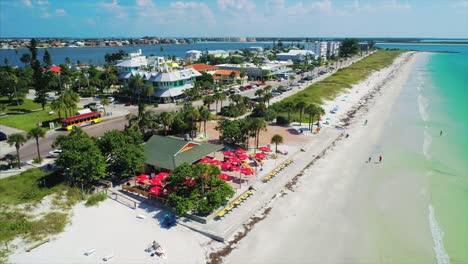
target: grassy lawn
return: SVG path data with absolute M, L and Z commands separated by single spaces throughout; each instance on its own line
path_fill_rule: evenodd
M 58 119 L 58 113 L 55 113 L 49 116 L 50 108 L 47 106 L 45 110 L 43 110 L 21 114 L 16 114 L 0 117 L 0 123 L 7 126 L 12 127 L 26 131 L 30 129 L 35 127 L 39 121 L 43 123 L 43 127 L 49 128 L 48 122 L 53 121 Z
M 54 173 L 47 173 L 35 168 L 26 171 L 18 175 L 0 179 L 0 263 L 6 262 L 10 250 L 6 247 L 7 243 L 17 237 L 20 237 L 31 243 L 41 240 L 50 235 L 62 232 L 69 220 L 68 210 L 75 204 L 83 199 L 82 194 L 80 189 L 67 186 L 64 182 L 64 178 L 60 174 Z M 39 203 L 46 195 L 57 194 L 52 198 L 53 210 L 39 215 L 34 215 L 28 211 L 29 205 Z M 25 204 L 24 209 L 17 209 L 17 206 Z
M 395 58 L 396 58 L 406 51 L 394 50 L 379 50 L 373 54 L 345 68 L 339 70 L 334 74 L 319 82 L 308 87 L 304 90 L 296 94 L 282 100 L 279 104 L 290 101 L 291 102 L 296 103 L 303 100 L 307 103 L 313 103 L 322 104 L 324 99 L 329 100 L 333 100 L 340 93 L 350 88 L 354 85 L 367 78 L 374 72 L 391 65 Z M 299 114 L 295 113 L 291 113 L 291 120 L 299 120 Z M 287 116 L 287 112 L 281 112 L 281 115 Z M 303 116 L 303 121 L 307 121 L 307 116 Z
M 53 193 L 66 190 L 68 188 L 63 181 L 63 177 L 57 174 L 53 174 L 47 173 L 36 168 L 32 168 L 20 174 L 2 179 L 0 179 L 0 204 L 9 205 L 16 205 L 26 203 L 38 203 L 46 196 Z
M 42 109 L 41 104 L 35 103 L 31 100 L 29 99 L 25 99 L 23 100 L 23 104 L 19 105 L 16 105 L 16 100 L 11 103 L 9 102 L 7 97 L 0 97 L 0 105 L 6 105 L 6 110 L 4 111 L 8 114 L 13 114 L 28 113 L 32 111 L 40 110 Z

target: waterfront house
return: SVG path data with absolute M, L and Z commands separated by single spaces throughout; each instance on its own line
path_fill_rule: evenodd
M 247 82 L 247 75 L 242 78 L 241 77 L 241 73 L 240 71 L 232 70 L 221 69 L 219 70 L 218 70 L 214 73 L 213 78 L 216 84 L 224 85 L 243 84 L 246 80 Z
M 227 51 L 223 50 L 209 50 L 208 53 L 208 55 L 212 55 L 216 58 L 226 58 L 230 55 L 229 54 Z
M 184 62 L 191 62 L 199 60 L 202 55 L 202 52 L 197 50 L 191 50 L 186 52 L 184 60 L 186 61 Z
M 185 68 L 189 68 L 194 69 L 199 72 L 204 72 L 209 74 L 212 75 L 219 69 L 218 67 L 206 64 L 200 63 L 198 64 L 194 64 L 185 66 Z
M 313 51 L 307 50 L 289 50 L 288 52 L 282 53 L 278 53 L 276 56 L 277 60 L 282 61 L 286 61 L 290 60 L 294 62 L 302 62 L 306 60 L 307 59 L 316 59 L 316 57 L 317 57 Z
M 249 80 L 257 80 L 264 81 L 276 78 L 278 74 L 279 75 L 287 73 L 293 70 L 289 66 L 294 64 L 290 61 L 270 61 L 260 65 L 256 65 L 252 63 L 234 64 L 223 64 L 215 65 L 221 69 L 234 70 L 241 72 L 245 72 Z

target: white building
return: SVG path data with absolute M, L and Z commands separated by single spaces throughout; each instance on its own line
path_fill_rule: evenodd
M 186 52 L 185 59 L 183 59 L 187 62 L 191 62 L 199 60 L 202 55 L 202 52 L 198 50 L 191 50 Z
M 182 97 L 185 90 L 190 89 L 194 87 L 194 82 L 196 77 L 201 76 L 199 72 L 194 69 L 180 69 L 169 67 L 163 57 L 152 56 L 147 58 L 141 55 L 141 49 L 136 53 L 130 53 L 128 58 L 116 65 L 120 74 L 119 73 L 119 78 L 125 86 L 128 86 L 129 79 L 136 76 L 141 76 L 144 82 L 153 86 L 154 90 L 153 96 L 159 99 L 162 103 L 172 102 Z M 132 93 L 139 94 L 142 91 L 136 90 Z
M 311 59 L 317 59 L 318 56 L 312 51 L 310 50 L 290 50 L 286 53 L 280 53 L 276 54 L 276 56 L 277 60 L 282 61 L 287 61 L 289 60 L 297 62 L 306 60 L 306 58 Z
M 322 60 L 326 60 L 327 56 L 327 42 L 323 41 L 313 41 L 315 42 L 307 43 L 306 44 L 306 48 L 307 48 L 312 51 L 317 55 L 317 58 L 322 58 Z
M 339 54 L 339 50 L 341 43 L 342 42 L 334 41 L 328 41 L 327 44 L 327 55 L 330 56 L 338 56 Z
M 229 52 L 228 52 L 224 50 L 209 50 L 208 53 L 208 55 L 212 55 L 217 58 L 218 57 L 225 58 L 229 56 Z
M 268 62 L 258 66 L 252 63 L 234 64 L 223 64 L 215 65 L 221 69 L 233 70 L 243 72 L 247 75 L 249 79 L 255 80 L 259 80 L 263 81 L 272 79 L 277 77 L 277 75 L 284 74 L 290 72 L 291 70 L 290 66 L 294 64 L 290 61 L 271 61 L 273 62 Z

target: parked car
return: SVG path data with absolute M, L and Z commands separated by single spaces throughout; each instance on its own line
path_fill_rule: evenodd
M 128 102 L 124 104 L 126 105 L 124 106 L 132 106 L 132 102 Z
M 302 79 L 297 82 L 299 83 L 305 83 L 306 81 Z
M 109 103 L 113 103 L 115 100 L 115 98 L 113 97 L 107 97 L 107 99 Z
M 5 133 L 1 132 L 0 133 L 0 141 L 8 140 L 7 139 L 7 135 Z
M 282 93 L 274 92 L 272 90 L 271 94 L 275 97 L 282 95 L 280 94 Z
M 91 103 L 84 105 L 84 108 L 90 108 L 94 107 L 95 108 L 97 103 L 93 102 L 94 103 Z
M 63 151 L 59 149 L 55 149 L 55 150 L 48 152 L 48 153 L 47 157 L 50 158 L 57 158 L 62 152 Z

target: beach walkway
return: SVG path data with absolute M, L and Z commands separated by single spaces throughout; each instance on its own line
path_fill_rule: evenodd
M 333 142 L 339 138 L 343 131 L 332 127 L 328 127 L 320 133 L 312 137 L 304 147 L 305 153 L 302 153 L 299 149 L 295 152 L 283 157 L 282 161 L 278 162 L 277 167 L 287 160 L 292 160 L 292 164 L 286 167 L 275 176 L 266 182 L 259 180 L 254 182 L 251 187 L 256 191 L 248 198 L 243 200 L 243 202 L 222 217 L 208 220 L 206 224 L 201 223 L 185 218 L 180 219 L 178 223 L 198 232 L 219 241 L 226 241 L 246 222 L 260 210 L 268 205 L 281 191 L 297 175 L 315 159 L 320 157 L 327 148 L 333 145 Z M 258 176 L 261 179 L 271 172 L 264 170 L 264 173 Z M 241 191 L 233 200 L 242 195 Z

